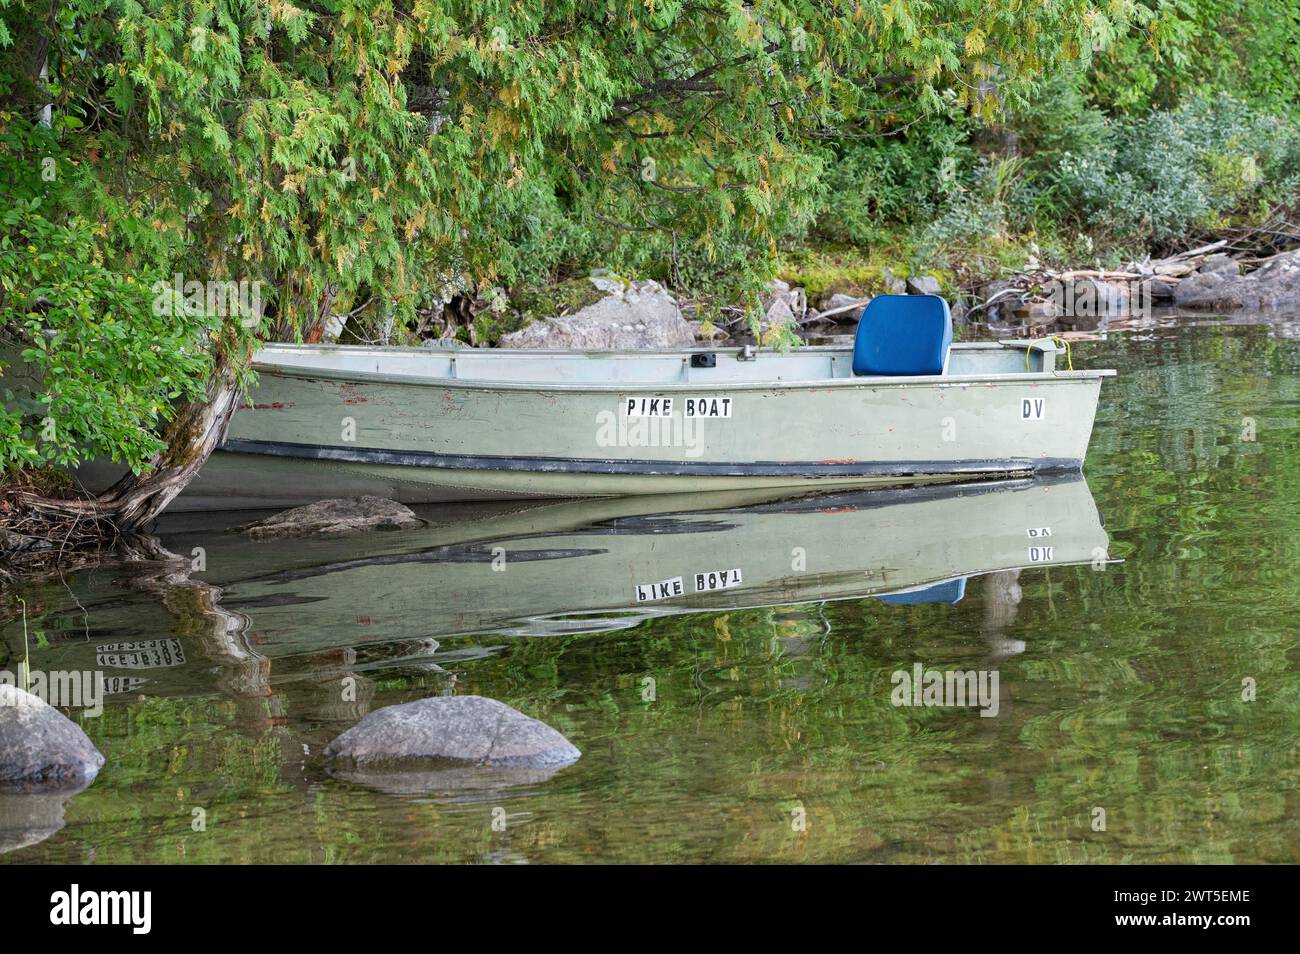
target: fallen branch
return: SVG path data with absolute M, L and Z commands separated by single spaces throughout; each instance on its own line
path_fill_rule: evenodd
M 1085 278 L 1091 278 L 1101 280 L 1134 280 L 1146 277 L 1136 272 L 1128 271 L 1082 270 L 1074 270 L 1058 273 L 1052 273 L 1051 277 L 1060 280 L 1075 280 Z
M 841 306 L 816 313 L 816 318 L 821 319 L 848 312 L 861 308 L 871 301 L 870 296 L 856 301 L 850 304 Z

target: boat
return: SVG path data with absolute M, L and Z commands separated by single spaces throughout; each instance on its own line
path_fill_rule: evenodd
M 285 508 L 323 498 L 371 494 L 410 503 L 509 498 L 587 497 L 782 488 L 810 490 L 986 479 L 1081 469 L 1103 381 L 1115 371 L 1060 368 L 1063 346 L 1055 339 L 952 344 L 948 306 L 939 296 L 879 296 L 865 309 L 853 346 L 810 346 L 781 351 L 747 347 L 654 352 L 469 349 L 267 344 L 256 357 L 257 384 L 233 418 L 225 441 L 173 509 Z

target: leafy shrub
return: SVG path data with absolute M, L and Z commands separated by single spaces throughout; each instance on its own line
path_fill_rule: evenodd
M 1065 218 L 1101 236 L 1158 245 L 1216 224 L 1222 216 L 1262 202 L 1283 202 L 1291 197 L 1300 178 L 1300 133 L 1287 121 L 1258 112 L 1225 94 L 1193 99 L 1177 109 L 1109 120 L 1102 140 L 1079 151 L 1065 153 L 1049 175 Z
M 913 255 L 913 269 L 919 271 L 937 267 L 985 273 L 1000 265 L 1020 266 L 1025 261 L 1025 254 L 1013 237 L 1014 210 L 1025 204 L 1018 196 L 1025 187 L 1023 176 L 1024 160 L 1017 157 L 998 159 L 982 157 L 975 165 L 968 184 L 953 183 L 947 188 L 943 204 L 937 217 L 919 233 Z

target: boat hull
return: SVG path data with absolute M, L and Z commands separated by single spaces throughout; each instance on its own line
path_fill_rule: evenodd
M 176 506 L 197 509 L 289 506 L 325 497 L 370 493 L 412 503 L 481 499 L 567 497 L 788 488 L 811 490 L 935 483 L 1079 470 L 1086 452 L 1104 372 L 991 373 L 918 378 L 828 378 L 824 380 L 736 381 L 733 369 L 710 381 L 708 369 L 652 384 L 425 379 L 415 375 L 264 364 L 249 402 L 235 415 L 226 441 Z

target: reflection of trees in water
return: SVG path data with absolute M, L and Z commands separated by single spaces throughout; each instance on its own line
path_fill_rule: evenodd
M 277 658 L 265 683 L 283 696 L 287 722 L 250 733 L 231 693 L 112 706 L 92 733 L 115 763 L 75 805 L 85 828 L 45 844 L 96 845 L 100 860 L 466 860 L 504 851 L 525 859 L 715 860 L 1116 861 L 1294 860 L 1295 766 L 1287 760 L 1300 712 L 1300 684 L 1293 672 L 1296 540 L 1300 540 L 1300 451 L 1281 426 L 1294 420 L 1299 357 L 1293 344 L 1232 328 L 1180 342 L 1108 342 L 1123 375 L 1106 383 L 1088 476 L 1123 566 L 1012 570 L 971 579 L 966 600 L 954 606 L 888 607 L 873 599 L 651 618 L 628 630 L 535 638 L 493 637 L 494 653 L 474 653 L 483 637 L 446 637 L 436 656 L 452 674 L 420 670 L 420 647 L 381 643 Z M 372 708 L 443 690 L 453 674 L 457 690 L 500 699 L 554 726 L 586 751 L 582 763 L 527 796 L 500 796 L 511 817 L 533 812 L 504 833 L 492 833 L 482 812 L 348 789 L 323 780 L 306 754 L 338 731 L 333 691 L 341 674 L 362 670 Z M 996 720 L 944 710 L 899 710 L 889 703 L 891 672 L 918 659 L 934 668 L 999 668 L 1008 703 Z M 201 592 L 183 591 L 169 600 L 196 640 L 225 634 Z M 207 804 L 213 823 L 207 842 L 188 835 L 188 806 Z M 1261 420 L 1260 442 L 1243 448 L 1234 435 L 1246 413 Z M 1237 698 L 1243 673 L 1269 689 L 1251 709 Z M 790 832 L 789 806 L 805 806 L 810 828 L 802 840 Z M 1089 832 L 1092 805 L 1107 807 L 1110 833 Z M 999 640 L 1026 643 L 1027 652 L 998 657 Z M 1146 370 L 1156 361 L 1188 364 L 1184 374 Z M 1112 362 L 1079 353 L 1076 361 L 1095 366 Z M 644 679 L 654 679 L 654 701 L 643 700 Z
M 1116 455 L 1144 451 L 1157 455 L 1161 469 L 1185 472 L 1208 471 L 1229 464 L 1252 449 L 1240 440 L 1241 420 L 1248 415 L 1260 421 L 1260 440 L 1281 439 L 1297 426 L 1293 413 L 1289 423 L 1285 415 L 1300 393 L 1300 358 L 1293 343 L 1270 336 L 1267 325 L 1213 327 L 1163 340 L 1145 341 L 1126 335 L 1108 343 L 1120 360 L 1106 362 L 1116 364 L 1121 376 L 1105 383 L 1089 460 L 1115 465 Z

